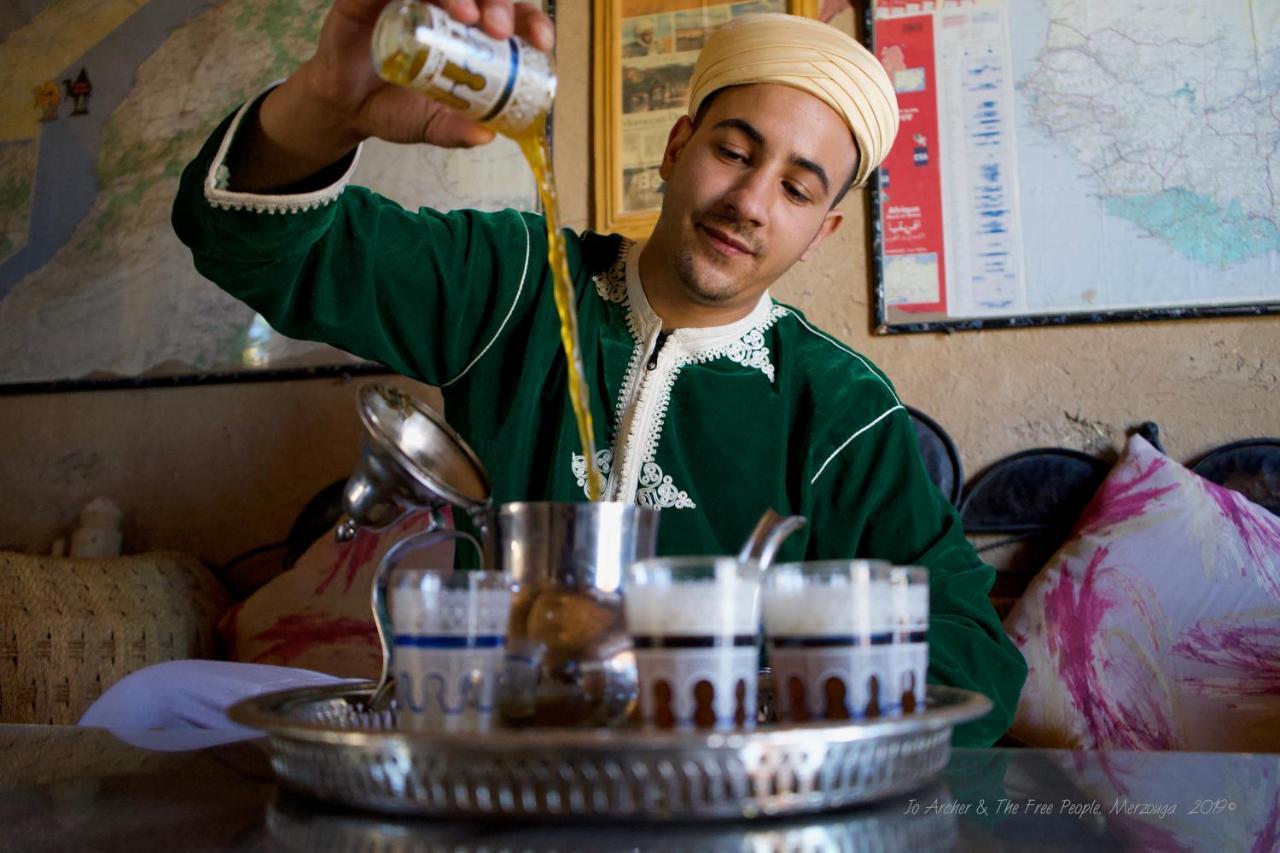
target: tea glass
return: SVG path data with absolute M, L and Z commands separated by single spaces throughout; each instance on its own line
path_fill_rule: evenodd
M 662 728 L 752 728 L 755 722 L 758 663 L 760 569 L 757 563 L 715 556 L 653 559 L 637 562 L 628 569 L 624 602 L 627 625 L 633 643 L 638 675 L 641 720 L 647 725 Z
M 927 665 L 928 571 L 913 567 L 896 567 L 881 561 L 852 560 L 781 564 L 770 570 L 762 593 L 764 622 L 770 663 L 775 675 L 779 716 L 783 721 L 840 720 L 887 717 L 923 709 Z
M 396 680 L 397 720 L 401 728 L 419 731 L 488 731 L 493 723 L 499 677 L 502 673 L 513 583 L 509 574 L 490 571 L 464 571 L 447 568 L 399 569 L 392 578 L 390 608 L 393 631 L 392 659 Z

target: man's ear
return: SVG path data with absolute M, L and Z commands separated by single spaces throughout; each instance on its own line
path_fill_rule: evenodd
M 827 213 L 817 232 L 800 257 L 802 261 L 808 260 L 810 256 L 825 239 L 836 231 L 843 222 L 844 214 L 841 210 L 831 209 Z
M 693 133 L 692 121 L 687 115 L 680 117 L 671 129 L 659 171 L 660 176 L 664 181 L 669 180 L 676 160 Z

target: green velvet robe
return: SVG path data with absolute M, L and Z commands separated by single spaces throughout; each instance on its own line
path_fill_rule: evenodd
M 766 506 L 810 520 L 782 546 L 779 560 L 865 557 L 928 567 L 931 581 L 930 680 L 984 692 L 997 706 L 991 716 L 957 729 L 956 745 L 989 745 L 1010 726 L 1026 666 L 1006 636 L 987 597 L 994 576 L 965 539 L 957 513 L 927 476 L 908 414 L 888 379 L 865 358 L 810 323 L 800 312 L 765 295 L 746 319 L 720 328 L 676 330 L 657 348 L 661 322 L 646 301 L 635 261 L 640 247 L 617 235 L 567 234 L 600 470 L 607 475 L 606 498 L 661 508 L 660 554 L 735 553 Z M 441 388 L 449 421 L 477 453 L 494 481 L 494 500 L 585 500 L 585 466 L 568 397 L 542 217 L 533 213 L 409 210 L 364 188 L 345 186 L 348 173 L 327 187 L 296 195 L 258 196 L 227 190 L 226 158 L 247 106 L 220 127 L 184 174 L 172 217 L 200 272 L 262 314 L 275 329 L 290 337 L 323 341 Z

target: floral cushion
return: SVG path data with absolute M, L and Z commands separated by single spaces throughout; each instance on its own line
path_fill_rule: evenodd
M 1238 494 L 1200 478 L 1135 435 L 1079 521 L 1072 536 L 1039 573 L 1004 623 L 1027 660 L 1029 673 L 1011 735 L 1026 743 L 1045 747 L 1183 750 L 1280 751 L 1280 519 Z
M 226 613 L 218 626 L 228 660 L 299 667 L 343 677 L 377 678 L 381 670 L 381 650 L 371 611 L 370 594 L 374 573 L 385 552 L 400 540 L 429 526 L 431 514 L 424 510 L 410 514 L 382 532 L 360 529 L 352 540 L 338 543 L 332 531 L 315 541 L 293 566 Z M 452 565 L 452 545 L 448 543 L 409 556 L 414 565 Z

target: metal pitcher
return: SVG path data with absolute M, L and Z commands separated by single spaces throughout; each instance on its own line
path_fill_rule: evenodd
M 622 582 L 627 565 L 656 553 L 659 511 L 634 505 L 600 502 L 571 504 L 527 502 L 500 505 L 494 512 L 491 532 L 492 568 L 509 573 L 516 583 L 508 629 L 506 678 L 499 688 L 499 708 L 506 723 L 561 726 L 610 725 L 624 721 L 637 696 L 637 678 L 631 640 L 626 628 L 622 599 Z

